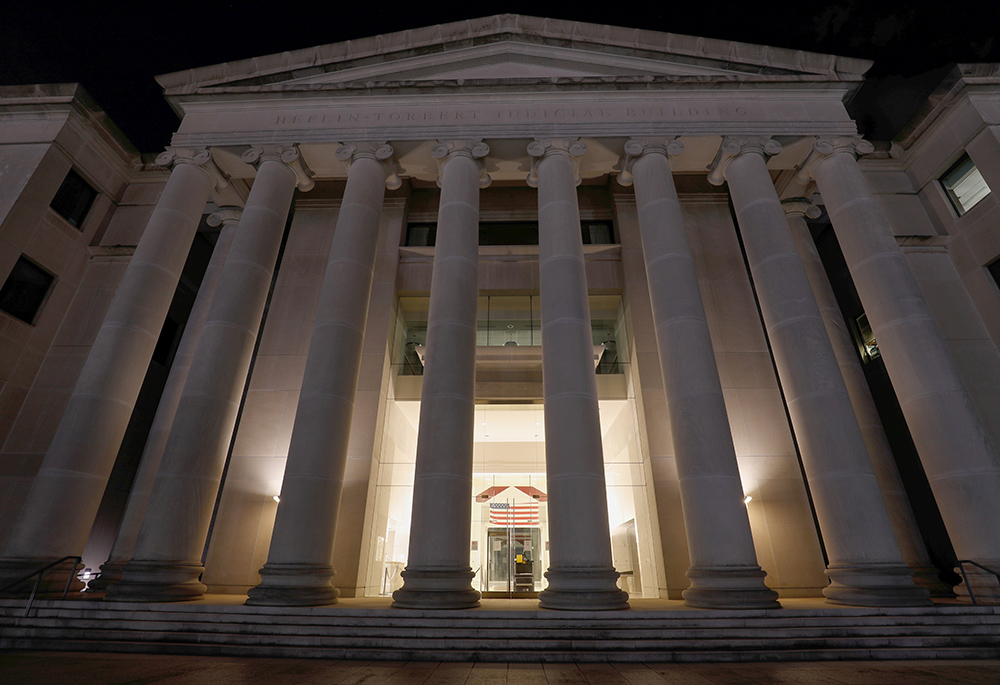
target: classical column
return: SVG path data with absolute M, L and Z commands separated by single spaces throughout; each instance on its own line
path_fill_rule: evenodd
M 669 139 L 631 139 L 626 144 L 622 172 L 618 178 L 623 185 L 634 184 L 651 307 L 678 471 L 685 526 L 692 565 L 687 573 L 692 585 L 683 592 L 686 605 L 704 608 L 779 608 L 777 594 L 764 585 L 765 573 L 757 562 L 732 436 L 705 312 L 668 157 L 684 151 L 681 142 Z
M 872 152 L 871 144 L 853 137 L 817 141 L 812 154 L 800 173 L 815 178 L 876 340 L 957 556 L 1000 570 L 1000 460 L 949 353 L 946 344 L 887 221 L 856 162 L 855 154 Z M 1000 600 L 995 578 L 975 574 L 974 590 L 978 597 Z
M 107 599 L 118 601 L 175 601 L 199 597 L 206 589 L 199 579 L 203 569 L 201 558 L 242 393 L 294 190 L 298 184 L 305 189 L 312 187 L 296 147 L 269 146 L 251 148 L 242 155 L 245 162 L 257 165 L 257 173 L 207 315 L 181 396 L 131 560 L 124 566 L 122 579 L 108 588 Z
M 931 561 L 914 515 L 861 365 L 854 342 L 844 319 L 805 218 L 817 218 L 822 212 L 805 198 L 791 198 L 782 201 L 783 208 L 840 368 L 893 527 L 903 560 L 913 570 L 915 582 L 929 591 L 932 596 L 953 596 L 950 586 L 939 580 L 939 571 Z
M 224 188 L 228 185 L 207 149 L 196 153 L 178 149 L 157 156 L 157 164 L 174 167 L 120 283 L 26 501 L 19 520 L 8 541 L 0 567 L 0 585 L 64 556 L 82 554 L 157 340 L 212 187 Z
M 348 456 L 348 446 L 380 225 L 380 217 L 386 185 L 394 189 L 401 186 L 393 160 L 393 149 L 387 144 L 359 144 L 339 147 L 336 157 L 349 164 L 349 174 L 332 241 L 293 428 L 267 562 L 260 571 L 261 582 L 249 591 L 247 604 L 301 606 L 335 603 L 339 592 L 332 586 L 334 538 Z
M 226 208 L 209 215 L 208 225 L 222 227 L 200 285 L 160 399 L 129 495 L 125 511 L 108 559 L 101 567 L 100 576 L 88 583 L 88 592 L 102 591 L 122 577 L 122 568 L 131 558 L 180 398 L 201 333 L 242 211 L 238 208 Z
M 480 161 L 490 150 L 484 142 L 455 141 L 437 144 L 430 152 L 439 162 L 440 203 L 434 255 L 417 447 L 408 558 L 402 587 L 393 594 L 393 606 L 419 608 L 461 608 L 478 606 L 481 594 L 470 586 L 474 574 L 469 563 L 471 532 L 471 505 L 475 412 L 475 375 L 478 290 L 478 234 L 479 190 L 491 181 Z
M 538 189 L 541 320 L 550 556 L 547 588 L 541 592 L 539 605 L 544 608 L 589 610 L 627 608 L 628 595 L 617 587 L 618 574 L 614 569 L 611 550 L 601 430 L 593 358 L 593 342 L 576 186 L 580 183 L 578 159 L 587 149 L 580 140 L 552 139 L 532 142 L 527 148 L 533 164 L 527 182 Z
M 909 606 L 929 603 L 928 592 L 912 583 L 912 571 L 903 563 L 851 402 L 806 274 L 766 166 L 765 158 L 780 151 L 781 146 L 771 138 L 725 138 L 708 178 L 717 185 L 727 180 L 759 302 L 814 502 L 829 561 L 826 573 L 832 582 L 823 592 L 831 603 L 873 606 Z

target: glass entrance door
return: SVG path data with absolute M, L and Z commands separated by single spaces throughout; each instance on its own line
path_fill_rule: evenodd
M 487 591 L 513 597 L 517 595 L 530 596 L 537 592 L 541 582 L 541 564 L 536 562 L 541 540 L 541 529 L 537 527 L 518 528 L 514 527 L 490 527 L 488 531 L 487 543 L 489 551 L 486 579 Z

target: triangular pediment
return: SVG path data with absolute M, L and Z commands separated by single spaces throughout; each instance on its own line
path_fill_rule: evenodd
M 157 77 L 169 96 L 196 93 L 275 90 L 323 90 L 375 84 L 386 86 L 437 83 L 445 84 L 486 83 L 567 82 L 592 79 L 637 81 L 691 77 L 701 79 L 826 77 L 832 80 L 858 80 L 871 63 L 863 60 L 643 30 L 512 15 L 497 16 L 383 35 L 211 66 Z

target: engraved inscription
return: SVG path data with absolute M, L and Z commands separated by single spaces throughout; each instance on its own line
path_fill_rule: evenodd
M 679 104 L 620 106 L 563 106 L 459 108 L 447 109 L 415 108 L 411 109 L 367 108 L 363 110 L 328 110 L 322 113 L 273 115 L 271 125 L 292 127 L 321 125 L 362 126 L 404 124 L 471 123 L 488 123 L 530 121 L 613 121 L 656 120 L 742 120 L 751 116 L 746 106 L 695 103 L 677 103 Z

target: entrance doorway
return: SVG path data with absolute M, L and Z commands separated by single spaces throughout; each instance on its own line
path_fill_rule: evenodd
M 493 527 L 488 529 L 487 543 L 489 551 L 486 572 L 486 584 L 485 597 L 536 597 L 541 583 L 542 573 L 541 564 L 536 561 L 541 541 L 541 529 L 537 527 L 518 528 L 514 527 Z

